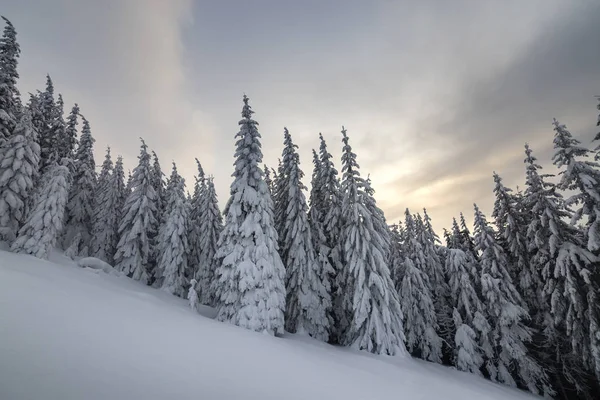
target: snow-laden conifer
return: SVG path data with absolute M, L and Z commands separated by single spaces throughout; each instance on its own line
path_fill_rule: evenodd
M 81 242 L 78 255 L 87 256 L 91 242 L 91 233 L 93 228 L 95 200 L 94 196 L 96 187 L 97 180 L 93 150 L 95 139 L 92 137 L 89 122 L 83 116 L 83 125 L 81 137 L 74 162 L 74 171 L 71 188 L 67 205 L 65 226 L 64 245 L 66 247 L 70 246 L 73 239 L 79 232 L 81 235 Z
M 291 136 L 288 130 L 284 127 L 283 173 L 285 177 L 281 181 L 279 202 L 285 213 L 280 240 L 282 244 L 280 251 L 286 270 L 286 331 L 302 333 L 327 342 L 329 334 L 329 322 L 326 311 L 330 307 L 331 299 L 322 275 L 314 246 L 307 214 L 308 208 L 303 191 L 307 188 L 301 183 L 304 174 L 300 168 L 300 160 Z
M 206 193 L 202 196 L 202 200 L 200 204 L 202 218 L 199 223 L 201 233 L 199 245 L 202 250 L 199 268 L 197 274 L 199 298 L 201 304 L 212 306 L 216 304 L 216 297 L 214 285 L 215 279 L 215 273 L 219 265 L 220 261 L 216 256 L 218 249 L 218 242 L 220 234 L 223 228 L 222 217 L 218 204 L 218 201 L 213 178 L 209 177 L 206 181 Z
M 398 297 L 390 276 L 390 272 L 385 255 L 390 251 L 384 248 L 385 241 L 373 226 L 373 217 L 365 205 L 365 199 L 368 195 L 365 191 L 365 181 L 360 177 L 356 156 L 352 151 L 344 127 L 342 131 L 344 145 L 342 158 L 343 170 L 342 190 L 344 194 L 342 219 L 344 223 L 340 235 L 342 245 L 344 266 L 339 275 L 340 283 L 344 289 L 342 303 L 343 309 L 349 323 L 343 334 L 342 343 L 356 348 L 378 354 L 405 354 L 403 326 L 403 316 Z
M 271 171 L 268 166 L 265 163 L 263 166 L 263 170 L 265 179 L 265 183 L 266 182 L 271 196 L 273 195 L 274 183 L 271 177 Z
M 12 252 L 29 254 L 46 260 L 53 247 L 62 228 L 63 219 L 69 191 L 69 169 L 65 166 L 55 164 L 46 170 L 47 177 L 41 180 L 44 184 L 31 209 L 25 223 L 20 229 L 17 237 L 11 246 Z
M 54 86 L 51 78 L 48 74 L 46 77 L 46 87 L 45 91 L 39 93 L 38 100 L 34 105 L 39 111 L 38 143 L 41 149 L 41 156 L 40 169 L 43 174 L 45 168 L 59 161 L 57 150 L 57 139 L 55 119 L 57 114 L 56 109 L 56 102 L 54 96 Z M 35 126 L 36 113 L 32 111 Z
M 156 201 L 156 195 L 151 180 L 151 173 L 150 156 L 147 150 L 147 145 L 142 141 L 138 166 L 134 169 L 131 181 L 132 191 L 128 195 L 124 205 L 122 218 L 119 228 L 119 241 L 115 255 L 115 268 L 126 275 L 144 283 L 148 283 L 148 261 L 150 253 L 150 245 L 148 235 L 155 223 Z
M 80 111 L 79 107 L 77 103 L 75 103 L 67 117 L 64 133 L 59 141 L 59 147 L 65 156 L 69 158 L 75 158 L 75 151 L 78 143 L 77 136 L 77 132 L 78 118 Z
M 166 187 L 164 179 L 164 174 L 160 165 L 159 159 L 156 153 L 152 150 L 153 162 L 150 171 L 150 181 L 155 193 L 153 209 L 154 209 L 154 219 L 150 226 L 148 233 L 150 252 L 148 257 L 147 268 L 149 272 L 149 283 L 153 283 L 155 277 L 160 275 L 156 270 L 159 257 L 160 257 L 158 244 L 161 225 L 164 223 L 166 214 Z
M 16 85 L 19 76 L 17 70 L 18 59 L 20 52 L 20 47 L 16 39 L 16 31 L 12 23 L 6 18 L 1 17 L 5 24 L 2 37 L 0 39 L 0 143 L 12 134 L 18 122 L 18 115 L 20 112 L 20 95 Z
M 230 189 L 231 196 L 227 204 L 225 214 L 225 225 L 220 237 L 217 255 L 222 261 L 216 273 L 219 303 L 217 319 L 252 330 L 269 334 L 284 333 L 285 288 L 284 284 L 285 270 L 277 249 L 277 233 L 274 227 L 273 216 L 273 205 L 259 165 L 262 161 L 262 153 L 260 143 L 260 135 L 257 128 L 258 123 L 252 119 L 252 111 L 248 101 L 248 97 L 244 96 L 244 103 L 236 145 L 234 179 Z
M 204 171 L 198 159 L 196 159 L 198 174 L 195 178 L 194 190 L 192 198 L 190 202 L 190 222 L 188 228 L 188 237 L 189 249 L 188 262 L 190 269 L 191 276 L 195 277 L 201 287 L 205 282 L 198 276 L 202 263 L 202 254 L 203 250 L 202 243 L 202 238 L 203 234 L 201 226 L 204 216 L 203 201 L 205 200 L 207 184 Z M 204 292 L 209 293 L 205 289 Z
M 56 145 L 56 152 L 58 159 L 67 158 L 71 158 L 73 155 L 70 149 L 70 139 L 67 130 L 67 124 L 64 119 L 64 101 L 62 96 L 59 92 L 54 110 L 53 127 L 56 137 L 55 147 Z
M 529 319 L 529 315 L 522 305 L 522 300 L 513 283 L 508 270 L 508 259 L 503 249 L 496 241 L 496 234 L 488 224 L 484 215 L 475 204 L 475 214 L 474 218 L 475 232 L 474 240 L 475 248 L 480 253 L 481 263 L 481 277 L 484 308 L 491 326 L 491 339 L 495 351 L 494 364 L 494 371 L 497 371 L 496 380 L 510 386 L 516 386 L 519 379 L 532 393 L 550 395 L 554 393 L 549 384 L 548 378 L 542 368 L 529 354 L 526 345 L 531 341 L 531 333 L 525 322 Z
M 160 232 L 158 244 L 159 256 L 156 270 L 160 277 L 161 289 L 175 295 L 184 298 L 187 282 L 185 275 L 187 268 L 188 245 L 187 238 L 188 209 L 186 204 L 185 191 L 185 181 L 178 173 L 175 163 L 173 163 L 173 171 L 170 177 L 167 195 L 167 216 Z
M 110 152 L 110 148 L 107 148 L 106 157 L 98 180 L 98 184 L 95 199 L 96 200 L 92 241 L 92 255 L 112 265 L 114 264 L 114 256 L 119 239 L 118 232 L 124 200 L 124 181 L 122 162 L 122 158 L 119 157 L 113 168 Z
M 24 222 L 27 203 L 32 192 L 37 178 L 40 151 L 39 146 L 36 142 L 29 111 L 25 111 L 21 114 L 19 122 L 6 140 L 0 143 L 0 239 L 13 242 L 20 227 Z
M 406 251 L 404 262 L 404 275 L 400 288 L 400 298 L 402 310 L 404 317 L 404 326 L 407 349 L 414 355 L 429 361 L 441 363 L 442 357 L 442 341 L 437 332 L 439 328 L 437 322 L 437 315 L 434 307 L 432 289 L 429 277 L 425 270 L 434 266 L 428 265 L 423 246 L 418 239 L 418 234 L 415 222 L 408 209 L 405 213 L 405 226 L 407 241 L 405 245 Z
M 530 148 L 525 145 L 526 181 L 525 201 L 531 212 L 532 217 L 527 232 L 528 249 L 534 254 L 531 259 L 532 267 L 541 272 L 542 287 L 538 289 L 542 309 L 538 314 L 539 322 L 543 328 L 546 362 L 556 378 L 560 367 L 560 376 L 565 378 L 567 382 L 557 381 L 559 390 L 565 384 L 574 385 L 578 391 L 585 390 L 582 376 L 589 370 L 594 370 L 593 344 L 591 340 L 595 333 L 590 332 L 590 328 L 598 324 L 590 318 L 596 316 L 595 307 L 589 307 L 588 299 L 596 296 L 591 279 L 592 271 L 598 260 L 592 253 L 588 251 L 577 228 L 564 220 L 572 216 L 554 184 L 544 179 L 548 175 L 542 175 L 537 171 L 541 168 L 537 163 Z

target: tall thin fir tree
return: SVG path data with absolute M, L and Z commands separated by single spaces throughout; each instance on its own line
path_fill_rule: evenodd
M 428 265 L 422 246 L 418 239 L 418 234 L 415 222 L 408 209 L 405 213 L 405 226 L 407 241 L 405 246 L 406 252 L 404 262 L 404 275 L 400 287 L 400 296 L 402 311 L 404 318 L 404 325 L 406 340 L 406 345 L 409 352 L 416 356 L 432 362 L 441 363 L 442 359 L 442 341 L 438 334 L 437 316 L 435 311 L 431 284 L 426 269 L 433 267 Z
M 15 239 L 20 227 L 24 222 L 27 202 L 33 191 L 37 176 L 40 154 L 40 150 L 35 138 L 30 113 L 26 111 L 21 114 L 19 122 L 15 127 L 8 139 L 0 143 L 0 239 L 11 242 Z
M 173 171 L 170 178 L 167 196 L 167 208 L 168 214 L 164 225 L 161 229 L 159 240 L 159 256 L 157 270 L 161 275 L 161 289 L 177 296 L 184 298 L 188 284 L 185 275 L 187 268 L 187 260 L 188 248 L 187 235 L 188 209 L 186 204 L 185 189 L 185 181 L 178 173 L 175 163 L 173 163 Z
M 72 108 L 67 118 L 65 130 L 65 133 L 62 139 L 59 143 L 59 147 L 61 148 L 65 155 L 65 157 L 71 158 L 75 158 L 75 153 L 76 147 L 78 143 L 77 138 L 77 132 L 78 118 L 80 111 L 78 104 L 76 103 Z
M 202 250 L 202 265 L 199 266 L 198 273 L 197 287 L 201 304 L 212 306 L 216 305 L 216 291 L 213 284 L 215 281 L 215 274 L 220 262 L 216 256 L 218 249 L 218 240 L 223 227 L 222 215 L 219 209 L 218 201 L 213 178 L 211 175 L 206 181 L 206 193 L 202 198 L 200 206 L 202 210 L 201 214 L 203 217 L 200 223 L 201 234 L 199 245 Z
M 153 161 L 150 172 L 150 180 L 156 195 L 153 199 L 154 203 L 153 207 L 154 211 L 154 219 L 150 226 L 150 230 L 148 232 L 150 251 L 147 264 L 147 268 L 149 272 L 148 283 L 152 284 L 155 276 L 159 275 L 156 270 L 158 262 L 159 254 L 158 238 L 161 225 L 164 222 L 166 206 L 166 187 L 164 179 L 164 174 L 160 165 L 159 159 L 156 153 L 152 150 L 152 155 Z
M 107 149 L 106 155 L 98 181 L 98 186 L 95 197 L 96 204 L 95 207 L 94 224 L 92 234 L 92 255 L 112 265 L 114 264 L 114 256 L 118 242 L 118 230 L 124 199 L 124 181 L 122 159 L 119 157 L 113 168 L 112 160 L 109 147 Z
M 115 268 L 133 279 L 148 283 L 148 262 L 150 255 L 150 243 L 149 234 L 156 220 L 156 193 L 151 181 L 151 158 L 146 145 L 142 139 L 138 166 L 134 169 L 131 181 L 132 190 L 128 195 L 124 205 L 122 219 L 119 228 L 119 241 L 115 255 Z
M 42 259 L 47 259 L 56 242 L 58 236 L 62 228 L 62 224 L 69 191 L 69 171 L 67 166 L 55 164 L 46 170 L 47 177 L 42 180 L 44 185 L 36 199 L 24 225 L 20 228 L 18 236 L 11 246 L 11 250 L 16 253 L 29 254 Z
M 55 119 L 57 114 L 56 109 L 56 102 L 54 96 L 54 85 L 50 75 L 46 75 L 46 87 L 45 91 L 39 93 L 36 105 L 39 110 L 40 122 L 39 120 L 38 140 L 41 150 L 41 160 L 40 167 L 42 174 L 46 167 L 58 162 L 56 124 Z M 35 121 L 36 114 L 34 111 L 33 116 Z
M 288 130 L 284 127 L 283 173 L 285 177 L 279 190 L 281 191 L 279 199 L 281 203 L 280 207 L 285 211 L 285 219 L 281 228 L 281 240 L 282 246 L 280 250 L 286 270 L 286 330 L 295 333 L 305 334 L 323 341 L 327 341 L 329 336 L 329 321 L 327 317 L 327 310 L 330 306 L 331 302 L 330 294 L 327 290 L 327 284 L 323 282 L 323 277 L 320 273 L 320 267 L 314 247 L 307 213 L 308 207 L 303 191 L 307 189 L 302 182 L 304 174 L 300 168 L 300 160 L 291 136 Z
M 0 144 L 5 140 L 7 140 L 13 132 L 18 122 L 18 114 L 20 114 L 20 94 L 16 86 L 19 75 L 17 70 L 18 60 L 20 53 L 20 47 L 16 39 L 17 33 L 12 23 L 7 18 L 1 17 L 5 24 L 2 37 L 0 39 Z
M 546 374 L 541 367 L 528 352 L 527 345 L 531 340 L 531 331 L 525 324 L 530 318 L 526 310 L 522 305 L 522 300 L 514 284 L 508 271 L 508 259 L 503 249 L 496 241 L 496 233 L 488 224 L 485 216 L 475 204 L 475 212 L 474 217 L 475 233 L 474 240 L 475 248 L 481 256 L 481 274 L 483 302 L 491 327 L 491 341 L 495 350 L 494 369 L 497 373 L 495 377 L 497 381 L 514 387 L 519 383 L 528 388 L 532 393 L 552 396 L 554 392 L 550 385 Z
M 228 322 L 254 331 L 267 333 L 272 335 L 284 332 L 285 288 L 284 284 L 285 269 L 278 253 L 276 232 L 273 219 L 273 204 L 259 164 L 263 161 L 257 122 L 253 119 L 248 97 L 244 95 L 244 103 L 236 145 L 234 179 L 230 189 L 231 196 L 225 210 L 225 226 L 220 236 L 217 256 L 223 261 L 216 273 L 219 304 L 217 316 L 218 321 Z
M 567 206 L 580 206 L 574 214 L 572 220 L 572 225 L 584 217 L 586 221 L 583 230 L 586 249 L 598 256 L 600 252 L 600 165 L 595 162 L 582 159 L 588 157 L 591 153 L 588 149 L 580 146 L 580 142 L 571 135 L 566 126 L 561 124 L 555 119 L 553 123 L 555 132 L 554 143 L 555 153 L 553 157 L 554 164 L 560 169 L 559 175 L 561 179 L 557 187 L 563 190 L 575 193 L 565 201 Z M 581 285 L 586 295 L 586 314 L 590 325 L 588 329 L 590 338 L 591 363 L 599 380 L 600 378 L 600 302 L 598 302 L 598 288 L 600 273 L 598 266 L 586 266 L 586 272 L 590 276 L 582 275 Z
M 593 362 L 589 330 L 591 323 L 587 302 L 590 279 L 590 272 L 597 260 L 595 256 L 586 249 L 578 229 L 564 220 L 572 217 L 555 185 L 545 179 L 549 175 L 542 175 L 537 171 L 541 168 L 529 147 L 526 143 L 525 147 L 526 181 L 525 201 L 533 216 L 527 231 L 528 248 L 533 255 L 530 260 L 533 267 L 541 273 L 542 286 L 538 291 L 542 308 L 536 317 L 543 330 L 543 362 L 550 370 L 551 376 L 557 390 L 563 394 L 573 388 L 582 396 L 586 394 L 586 374 L 593 369 Z
M 377 354 L 401 355 L 405 354 L 402 311 L 391 277 L 385 254 L 389 254 L 389 249 L 385 249 L 385 241 L 373 226 L 373 217 L 366 206 L 365 181 L 360 176 L 355 154 L 350 146 L 346 131 L 342 126 L 343 143 L 344 143 L 342 159 L 343 171 L 342 191 L 344 195 L 342 220 L 344 221 L 340 236 L 343 252 L 344 269 L 340 272 L 340 282 L 344 290 L 342 303 L 349 322 L 343 334 L 343 344 Z
M 190 204 L 190 220 L 188 236 L 189 250 L 189 257 L 188 262 L 191 268 L 190 272 L 191 276 L 196 278 L 198 289 L 201 289 L 205 282 L 198 277 L 203 263 L 202 254 L 204 250 L 202 246 L 203 233 L 201 225 L 205 218 L 204 213 L 203 202 L 206 196 L 206 177 L 200 161 L 196 159 L 198 174 L 195 178 L 194 192 Z M 204 301 L 205 297 L 200 300 Z
M 58 96 L 54 110 L 53 124 L 53 128 L 55 132 L 56 138 L 55 146 L 56 146 L 55 151 L 59 160 L 66 157 L 73 157 L 69 149 L 69 139 L 67 131 L 67 124 L 64 119 L 64 102 L 62 94 L 58 94 Z
M 340 239 L 342 220 L 342 195 L 338 173 L 334 165 L 331 154 L 329 153 L 326 142 L 322 134 L 319 134 L 320 143 L 319 152 L 321 164 L 320 180 L 321 194 L 320 206 L 323 219 L 323 230 L 326 240 L 326 244 L 329 249 L 329 263 L 333 269 L 333 273 L 331 279 L 331 285 L 332 303 L 334 322 L 333 327 L 338 329 L 331 330 L 330 341 L 334 343 L 339 343 L 343 340 L 342 336 L 346 326 L 348 325 L 347 317 L 342 302 L 344 288 L 339 286 L 344 283 L 337 278 L 342 268 L 342 245 Z
M 495 220 L 495 224 L 498 229 L 498 235 L 500 243 L 506 251 L 509 264 L 509 271 L 518 284 L 518 288 L 527 306 L 529 312 L 534 313 L 539 309 L 538 298 L 535 290 L 541 286 L 540 279 L 538 272 L 532 268 L 529 262 L 529 257 L 526 240 L 526 228 L 525 219 L 519 208 L 516 198 L 511 192 L 511 189 L 504 186 L 501 178 L 498 174 L 494 173 L 494 179 L 495 185 L 494 189 L 495 197 L 495 201 L 492 216 Z
M 95 140 L 92 136 L 90 126 L 88 120 L 83 117 L 83 125 L 81 139 L 76 154 L 73 167 L 74 171 L 67 209 L 64 238 L 63 242 L 65 247 L 71 246 L 73 244 L 75 237 L 79 234 L 81 241 L 76 252 L 79 256 L 85 256 L 89 255 L 94 218 L 94 210 L 95 202 L 94 197 L 97 180 L 93 150 Z
M 267 165 L 265 163 L 263 166 L 263 169 L 265 180 L 269 189 L 269 192 L 272 197 L 273 194 L 274 184 L 272 179 L 271 176 L 271 171 Z
M 388 261 L 393 282 L 398 290 L 400 289 L 402 280 L 404 276 L 404 261 L 405 257 L 404 246 L 404 230 L 401 222 L 399 222 L 390 226 L 391 243 L 390 248 L 390 254 Z
M 323 192 L 321 175 L 322 171 L 320 158 L 317 152 L 313 149 L 313 171 L 311 181 L 311 189 L 309 201 L 310 206 L 308 214 L 308 219 L 311 230 L 313 245 L 317 255 L 317 260 L 320 266 L 319 271 L 325 290 L 329 293 L 330 301 L 325 310 L 329 322 L 330 332 L 333 330 L 335 321 L 331 299 L 332 282 L 335 277 L 335 272 L 329 261 L 329 255 L 331 250 L 328 245 L 324 232 L 324 211 L 321 206 L 323 201 Z

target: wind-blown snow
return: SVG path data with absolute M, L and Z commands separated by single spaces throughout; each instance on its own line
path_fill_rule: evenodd
M 50 262 L 27 256 L 0 251 L 0 399 L 14 400 L 37 399 L 51 400 L 80 399 L 92 400 L 211 399 L 303 399 L 353 400 L 400 399 L 488 400 L 536 398 L 523 392 L 491 383 L 475 376 L 410 358 L 378 356 L 345 348 L 335 347 L 293 334 L 279 338 L 252 332 L 212 320 L 214 310 L 200 305 L 199 315 L 188 308 L 187 301 L 123 277 L 92 273 L 57 253 L 52 254 Z

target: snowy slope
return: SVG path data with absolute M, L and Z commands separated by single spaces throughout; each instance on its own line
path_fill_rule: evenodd
M 312 340 L 291 335 L 284 338 L 276 338 L 247 331 L 211 320 L 213 310 L 205 308 L 202 317 L 188 309 L 185 301 L 125 278 L 82 269 L 59 254 L 53 254 L 51 262 L 0 251 L 0 400 L 135 399 L 278 399 L 326 399 L 330 400 L 423 399 L 463 400 L 468 399 L 530 399 L 534 397 L 516 390 L 493 384 L 471 375 L 417 360 L 377 356 L 331 346 Z

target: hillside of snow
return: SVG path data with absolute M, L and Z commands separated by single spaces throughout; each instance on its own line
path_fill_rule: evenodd
M 330 345 L 294 335 L 277 338 L 248 331 L 212 320 L 213 309 L 203 308 L 200 315 L 188 309 L 186 301 L 126 278 L 82 268 L 58 253 L 53 254 L 49 262 L 0 250 L 0 400 L 135 399 L 258 399 L 365 400 L 388 399 L 501 400 L 534 399 L 532 395 L 492 383 L 472 375 L 418 360 L 407 358 L 376 356 Z

